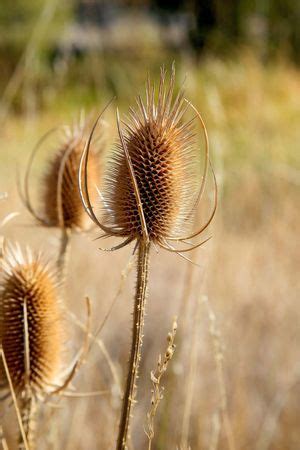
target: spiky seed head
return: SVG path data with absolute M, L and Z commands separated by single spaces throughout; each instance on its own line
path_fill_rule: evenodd
M 0 342 L 3 349 L 14 388 L 17 394 L 21 394 L 28 386 L 34 394 L 42 395 L 49 392 L 58 379 L 61 368 L 63 330 L 61 306 L 59 301 L 55 276 L 46 264 L 42 262 L 41 258 L 35 256 L 29 251 L 24 255 L 18 246 L 7 248 L 2 265 L 2 276 L 0 290 Z M 7 382 L 3 366 L 0 365 L 0 376 L 2 381 Z
M 194 145 L 193 121 L 186 122 L 182 120 L 186 107 L 182 92 L 173 100 L 173 95 L 175 79 L 173 72 L 169 84 L 165 80 L 164 70 L 161 75 L 160 85 L 156 96 L 154 86 L 148 83 L 146 105 L 139 97 L 137 101 L 138 106 L 137 110 L 130 109 L 130 118 L 125 125 L 125 131 L 111 159 L 104 193 L 106 212 L 105 217 L 107 226 L 122 236 L 137 238 L 143 234 L 142 225 L 136 197 L 124 149 L 126 147 L 130 158 L 139 193 L 148 234 L 150 241 L 161 243 L 167 238 L 180 236 L 182 229 L 188 222 L 193 205 L 197 196 L 199 184 L 199 153 Z
M 84 144 L 82 130 L 76 132 L 72 132 L 50 162 L 49 161 L 48 169 L 43 179 L 43 189 L 41 201 L 44 214 L 45 222 L 48 226 L 82 230 L 87 229 L 90 225 L 90 221 L 85 213 L 81 203 L 78 185 L 78 172 L 80 159 Z M 100 176 L 100 172 L 99 155 L 93 150 L 90 155 L 89 168 L 92 186 L 98 184 Z M 95 200 L 96 194 L 91 193 L 92 199 Z

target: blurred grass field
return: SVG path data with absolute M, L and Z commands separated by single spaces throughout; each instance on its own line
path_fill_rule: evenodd
M 298 204 L 300 185 L 300 84 L 299 69 L 285 62 L 264 65 L 249 52 L 232 61 L 208 57 L 197 63 L 187 57 L 176 63 L 179 84 L 185 79 L 186 96 L 198 107 L 206 123 L 210 139 L 212 160 L 219 186 L 219 205 L 216 218 L 211 228 L 213 239 L 193 255 L 201 268 L 193 266 L 176 255 L 152 252 L 148 309 L 139 392 L 132 432 L 135 449 L 147 448 L 147 438 L 143 430 L 151 395 L 150 370 L 154 369 L 158 355 L 165 350 L 165 340 L 174 316 L 178 316 L 177 349 L 166 376 L 164 396 L 158 412 L 154 445 L 157 450 L 181 449 L 298 450 L 300 445 L 300 382 L 299 347 L 300 338 L 299 279 L 300 258 L 299 241 L 300 214 Z M 47 256 L 55 254 L 58 238 L 57 232 L 36 227 L 22 206 L 16 191 L 15 169 L 17 162 L 23 169 L 33 145 L 43 133 L 54 126 L 71 123 L 84 106 L 99 112 L 112 94 L 110 82 L 104 80 L 101 92 L 87 99 L 82 93 L 85 81 L 82 75 L 79 83 L 63 95 L 54 93 L 45 109 L 27 116 L 9 116 L 0 133 L 0 191 L 8 192 L 8 200 L 1 202 L 1 217 L 12 211 L 20 211 L 20 216 L 4 229 L 7 237 L 45 252 Z M 58 409 L 46 404 L 39 430 L 39 449 L 112 449 L 115 441 L 120 404 L 115 383 L 99 348 L 96 344 L 75 381 L 78 391 L 109 390 L 103 397 L 62 399 Z M 133 250 L 126 248 L 110 255 L 99 251 L 92 232 L 89 236 L 73 236 L 66 292 L 68 305 L 84 321 L 84 295 L 91 297 L 93 329 L 102 321 L 120 283 L 121 272 L 126 266 Z M 101 334 L 123 386 L 130 339 L 130 326 L 134 277 L 132 272 Z M 157 74 L 160 61 L 153 68 L 143 65 L 122 69 L 115 61 L 114 81 L 118 87 L 117 103 L 123 114 L 142 90 L 147 71 Z M 47 156 L 45 150 L 33 170 L 32 193 L 37 199 L 40 189 L 38 178 L 44 169 Z M 70 321 L 67 328 L 74 339 L 67 344 L 66 353 L 71 360 L 83 334 Z M 9 446 L 13 440 L 12 421 L 15 414 L 10 410 L 5 419 Z M 201 221 L 208 212 L 213 192 L 210 184 L 207 194 L 207 209 L 199 211 Z M 115 121 L 115 104 L 105 117 L 109 124 Z M 109 131 L 108 146 L 114 145 Z

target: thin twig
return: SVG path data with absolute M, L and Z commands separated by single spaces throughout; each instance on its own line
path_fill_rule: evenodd
M 96 337 L 93 333 L 89 332 L 88 334 L 88 338 L 92 341 L 96 343 L 100 349 L 107 363 L 113 377 L 115 385 L 118 387 L 119 395 L 121 398 L 122 392 L 121 384 L 118 373 L 112 360 L 106 347 L 104 343 L 101 339 Z M 86 330 L 86 327 L 84 323 L 71 311 L 65 306 L 64 308 L 74 324 L 78 326 L 81 330 Z
M 148 445 L 148 450 L 152 450 L 152 443 L 154 436 L 154 422 L 157 410 L 160 402 L 163 398 L 164 387 L 161 387 L 160 383 L 163 376 L 167 370 L 169 361 L 172 359 L 176 347 L 174 343 L 177 329 L 177 318 L 175 318 L 173 322 L 172 331 L 168 333 L 167 340 L 168 346 L 163 358 L 159 355 L 156 369 L 153 371 L 151 371 L 152 393 L 151 400 L 151 406 L 149 411 L 147 414 L 147 422 L 145 432 L 149 440 Z
M 299 385 L 300 381 L 300 375 L 299 370 L 294 376 L 290 382 L 281 390 L 277 393 L 269 409 L 265 415 L 257 441 L 255 448 L 255 450 L 269 450 L 276 437 L 276 431 L 278 424 L 279 418 L 292 390 Z
M 118 289 L 104 318 L 96 331 L 95 336 L 96 337 L 99 335 L 107 321 L 115 304 L 122 292 L 124 287 L 125 282 L 128 276 L 132 269 L 133 265 L 133 257 L 131 256 L 125 268 L 121 273 L 121 278 Z
M 6 439 L 5 438 L 3 428 L 1 424 L 0 427 L 0 437 L 2 448 L 4 450 L 9 450 Z
M 16 395 L 13 386 L 8 367 L 3 348 L 0 345 L 0 352 L 2 359 L 5 371 L 13 401 L 17 417 L 19 427 L 22 437 L 24 444 L 24 446 L 25 450 L 30 450 L 28 444 L 27 440 L 22 421 L 22 419 Z
M 131 257 L 125 268 L 121 273 L 121 279 L 119 284 L 118 289 L 104 318 L 95 333 L 89 333 L 88 336 L 92 343 L 90 344 L 89 351 L 91 350 L 93 344 L 96 343 L 100 349 L 107 363 L 113 377 L 115 386 L 117 386 L 118 390 L 118 395 L 122 398 L 122 389 L 121 384 L 117 370 L 103 341 L 98 337 L 108 319 L 111 312 L 118 299 L 121 294 L 124 287 L 125 282 L 132 268 L 133 262 L 133 258 Z M 80 329 L 85 330 L 85 324 L 70 310 L 65 306 L 65 310 L 75 325 L 77 325 Z
M 225 433 L 228 444 L 228 448 L 231 450 L 236 450 L 235 440 L 229 416 L 228 409 L 228 405 L 226 388 L 224 376 L 224 371 L 223 362 L 224 358 L 221 338 L 221 334 L 217 327 L 216 317 L 208 299 L 205 295 L 202 300 L 207 309 L 208 316 L 210 323 L 210 334 L 212 338 L 213 343 L 215 364 L 216 368 L 219 391 L 220 401 L 220 411 L 224 428 Z
M 68 373 L 62 385 L 58 387 L 53 391 L 52 390 L 51 395 L 56 394 L 61 394 L 69 387 L 75 376 L 81 367 L 85 362 L 89 347 L 89 339 L 91 316 L 91 310 L 89 296 L 84 299 L 86 300 L 87 316 L 86 323 L 84 327 L 85 333 L 84 339 L 79 354 L 76 359 L 74 363 Z
M 60 279 L 62 282 L 65 280 L 66 274 L 69 255 L 70 249 L 70 240 L 71 230 L 68 229 L 62 226 L 61 231 L 60 244 L 59 249 L 59 253 L 57 261 L 57 266 L 58 272 Z
M 198 326 L 200 319 L 200 302 L 197 302 L 196 309 L 194 316 L 193 327 L 192 325 L 193 332 L 190 353 L 190 367 L 186 383 L 188 387 L 185 398 L 184 407 L 183 417 L 182 422 L 182 432 L 180 448 L 185 449 L 189 448 L 188 440 L 189 438 L 190 424 L 190 420 L 193 402 L 196 379 L 197 379 L 198 352 L 199 344 L 199 326 Z

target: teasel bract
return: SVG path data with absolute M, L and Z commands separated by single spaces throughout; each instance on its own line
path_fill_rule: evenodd
M 137 277 L 133 322 L 133 332 L 128 374 L 125 391 L 117 445 L 118 450 L 127 448 L 131 411 L 136 395 L 136 385 L 141 355 L 149 266 L 149 252 L 151 245 L 182 255 L 202 245 L 206 240 L 196 243 L 191 240 L 200 235 L 211 223 L 217 207 L 217 188 L 214 174 L 213 174 L 215 190 L 213 210 L 208 219 L 198 230 L 191 231 L 195 211 L 203 195 L 210 163 L 207 131 L 201 116 L 195 107 L 185 99 L 183 89 L 174 96 L 175 80 L 175 70 L 173 65 L 170 81 L 166 81 L 166 71 L 162 69 L 157 93 L 154 85 L 148 80 L 146 90 L 146 103 L 138 96 L 137 101 L 137 109 L 130 108 L 127 122 L 121 122 L 117 110 L 117 122 L 119 137 L 119 143 L 112 155 L 105 178 L 104 188 L 101 194 L 103 205 L 103 218 L 101 222 L 95 213 L 89 193 L 88 159 L 92 138 L 98 122 L 94 125 L 82 155 L 79 174 L 79 181 L 81 197 L 85 209 L 89 216 L 103 232 L 102 237 L 117 237 L 124 238 L 122 243 L 107 250 L 117 250 L 133 242 L 138 250 Z M 203 167 L 201 173 L 201 153 L 196 143 L 195 123 L 197 118 L 204 132 L 205 146 Z M 184 120 L 189 109 L 193 112 L 193 119 Z
M 85 231 L 91 226 L 91 222 L 86 215 L 82 206 L 79 193 L 77 177 L 81 154 L 82 153 L 87 124 L 83 119 L 79 124 L 72 127 L 65 127 L 65 136 L 62 143 L 58 145 L 55 152 L 48 162 L 48 167 L 41 180 L 39 200 L 40 206 L 39 210 L 33 207 L 29 187 L 29 183 L 31 179 L 32 166 L 37 152 L 45 141 L 55 130 L 51 130 L 42 137 L 33 150 L 30 156 L 24 178 L 23 189 L 19 189 L 20 195 L 26 208 L 31 214 L 39 225 L 46 227 L 56 227 L 61 229 L 61 237 L 58 261 L 58 268 L 62 278 L 64 274 L 71 232 L 74 231 Z M 100 175 L 100 167 L 99 154 L 102 148 L 94 145 L 91 155 L 89 166 L 92 181 L 95 185 L 99 183 Z M 93 194 L 94 200 L 96 193 Z
M 10 212 L 2 218 L 1 217 L 0 224 L 0 261 L 3 255 L 3 250 L 5 243 L 5 238 L 3 234 L 3 227 L 6 225 L 13 219 L 20 214 L 17 212 Z M 0 201 L 4 200 L 8 198 L 8 194 L 5 192 L 0 192 Z
M 61 308 L 56 277 L 47 264 L 43 263 L 40 256 L 34 256 L 29 249 L 24 254 L 18 245 L 14 247 L 6 245 L 1 266 L 0 303 L 0 344 L 7 364 L 0 363 L 0 373 L 1 381 L 5 389 L 9 387 L 5 366 L 7 368 L 14 392 L 19 403 L 25 435 L 30 449 L 34 448 L 35 416 L 38 400 L 48 395 L 56 389 L 62 367 L 63 328 Z M 23 441 L 20 436 L 19 444 L 22 449 Z

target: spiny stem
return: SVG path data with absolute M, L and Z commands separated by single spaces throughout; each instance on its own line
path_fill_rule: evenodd
M 70 247 L 70 230 L 66 228 L 63 227 L 61 230 L 60 244 L 59 253 L 57 261 L 57 264 L 58 274 L 61 280 L 64 281 L 65 279 L 69 253 Z
M 132 341 L 128 372 L 124 397 L 123 401 L 122 412 L 117 443 L 117 450 L 123 450 L 127 449 L 127 444 L 132 407 L 135 402 L 135 399 L 137 391 L 137 385 L 138 371 L 141 358 L 141 351 L 143 336 L 144 321 L 147 290 L 149 263 L 149 256 L 150 244 L 141 238 L 138 250 L 137 283 L 136 288 L 134 309 L 133 316 L 133 324 Z

